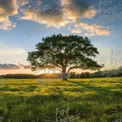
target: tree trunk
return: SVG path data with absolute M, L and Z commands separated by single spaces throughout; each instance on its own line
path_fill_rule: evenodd
M 62 72 L 62 78 L 63 82 L 65 80 L 67 80 L 67 78 L 66 67 L 63 67 Z

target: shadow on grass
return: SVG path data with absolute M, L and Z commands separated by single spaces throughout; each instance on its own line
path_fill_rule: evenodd
M 69 81 L 65 81 L 67 82 L 75 84 L 75 85 L 85 87 L 80 89 L 86 89 L 85 93 L 87 91 L 91 91 L 92 93 L 92 91 L 96 93 L 96 94 L 83 95 L 84 98 L 85 96 L 84 100 L 88 101 L 87 100 L 93 101 L 97 100 L 95 101 L 105 102 L 107 104 L 111 104 L 111 102 L 118 102 L 116 103 L 121 104 L 122 100 L 122 92 L 120 91 L 112 91 L 111 89 L 107 88 L 92 86 L 95 84 L 89 84 L 91 83 L 87 84 L 84 82 L 75 81 L 67 80 Z M 104 101 L 109 101 L 108 103 Z M 84 94 L 82 91 L 81 94 Z
M 78 81 L 79 82 L 68 80 L 64 82 L 66 82 L 73 83 L 74 85 L 81 86 L 88 90 L 98 92 L 96 93 L 101 93 L 106 92 L 107 93 L 111 93 L 111 91 L 107 88 L 96 87 L 92 85 L 89 83 L 85 84 L 87 83 L 82 83 Z

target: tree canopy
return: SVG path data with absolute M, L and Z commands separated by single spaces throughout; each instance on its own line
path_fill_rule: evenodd
M 97 62 L 93 60 L 99 52 L 98 52 L 97 48 L 92 45 L 90 40 L 86 37 L 75 35 L 64 36 L 60 34 L 56 35 L 54 35 L 50 37 L 43 38 L 41 42 L 36 45 L 36 50 L 28 53 L 28 61 L 30 61 L 33 70 L 39 70 L 47 68 L 50 69 L 54 69 L 58 70 L 62 72 L 62 79 L 65 80 L 67 79 L 67 75 L 71 70 L 75 68 L 76 70 L 77 68 L 84 69 L 97 70 L 103 67 L 97 63 Z

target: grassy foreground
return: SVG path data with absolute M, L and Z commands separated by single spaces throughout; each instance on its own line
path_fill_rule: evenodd
M 100 78 L 96 79 L 74 79 L 66 81 L 62 81 L 57 79 L 53 80 L 31 79 L 17 79 L 0 79 L 0 122 L 45 122 L 49 119 L 50 121 L 47 122 L 105 122 L 120 122 L 119 117 L 122 120 L 122 78 Z M 62 113 L 61 117 L 63 118 L 63 119 L 59 121 L 55 116 L 59 116 L 55 114 L 58 107 Z M 64 119 L 69 117 L 73 118 L 69 120 Z M 66 113 L 67 108 L 71 108 Z

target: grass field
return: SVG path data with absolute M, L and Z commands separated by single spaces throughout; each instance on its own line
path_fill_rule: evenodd
M 122 78 L 96 78 L 94 79 L 71 79 L 67 81 L 63 81 L 56 79 L 52 80 L 32 79 L 0 79 L 0 121 L 3 122 L 46 122 L 49 116 L 49 122 L 106 122 L 122 122 Z M 56 117 L 57 117 L 60 116 L 62 120 L 59 121 Z M 70 121 L 68 120 L 70 117 Z M 58 111 L 57 113 L 55 112 Z M 118 119 L 120 118 L 121 120 Z

